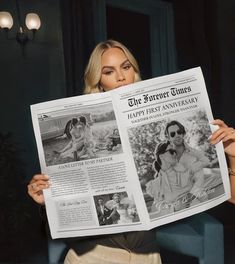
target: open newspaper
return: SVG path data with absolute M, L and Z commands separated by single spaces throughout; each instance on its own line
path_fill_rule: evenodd
M 178 73 L 143 81 L 104 93 L 78 96 L 36 104 L 31 106 L 33 124 L 42 172 L 50 176 L 51 187 L 44 191 L 47 215 L 52 237 L 56 238 L 95 235 L 140 230 L 147 230 L 204 211 L 217 205 L 230 198 L 230 190 L 228 174 L 222 143 L 212 146 L 208 139 L 215 128 L 210 123 L 213 117 L 201 69 L 199 67 Z

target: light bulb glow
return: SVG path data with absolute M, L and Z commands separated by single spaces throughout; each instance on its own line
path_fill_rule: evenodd
M 1 12 L 0 13 L 0 28 L 11 29 L 13 25 L 13 19 L 10 13 L 8 12 L 3 11 Z
M 41 23 L 40 19 L 38 15 L 34 13 L 31 13 L 27 14 L 25 21 L 26 25 L 29 30 L 38 30 L 40 28 L 41 24 Z

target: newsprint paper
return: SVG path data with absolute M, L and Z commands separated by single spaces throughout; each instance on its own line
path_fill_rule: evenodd
M 204 211 L 217 205 L 230 198 L 230 190 L 228 173 L 222 143 L 212 146 L 209 142 L 210 134 L 217 128 L 209 123 L 213 118 L 203 77 L 200 67 L 178 73 L 151 79 L 122 87 L 109 92 L 78 96 L 36 104 L 31 106 L 33 124 L 42 172 L 50 176 L 51 187 L 44 191 L 47 215 L 52 237 L 57 238 L 106 234 L 138 230 L 147 230 Z

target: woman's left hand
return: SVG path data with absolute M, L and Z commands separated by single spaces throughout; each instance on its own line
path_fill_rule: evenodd
M 218 125 L 219 127 L 216 131 L 212 133 L 212 135 L 210 139 L 210 143 L 212 144 L 216 144 L 221 141 L 223 142 L 225 153 L 230 157 L 235 157 L 235 129 L 231 127 L 228 127 L 222 120 L 218 119 L 217 119 L 212 122 L 213 125 Z

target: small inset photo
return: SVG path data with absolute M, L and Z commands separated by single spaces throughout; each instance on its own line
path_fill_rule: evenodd
M 127 224 L 135 222 L 139 222 L 139 218 L 136 206 L 134 201 L 132 198 L 128 197 L 127 192 L 118 192 L 120 193 L 115 193 L 96 196 L 94 198 L 98 218 L 100 226 L 101 225 L 123 224 Z

